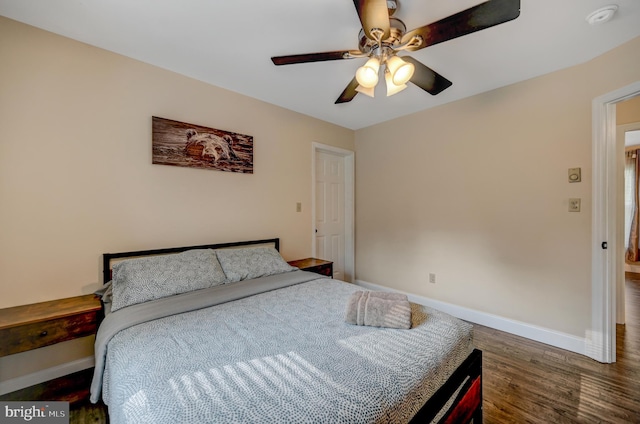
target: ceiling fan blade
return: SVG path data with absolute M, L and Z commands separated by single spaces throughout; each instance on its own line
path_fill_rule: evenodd
M 414 84 L 431 94 L 436 95 L 451 86 L 452 82 L 415 59 L 409 56 L 403 56 L 402 58 L 404 61 L 412 63 L 415 67 L 414 73 L 410 80 Z
M 520 0 L 491 0 L 455 14 L 441 20 L 408 32 L 402 37 L 402 43 L 408 42 L 416 35 L 422 36 L 423 41 L 419 46 L 405 48 L 408 51 L 414 51 L 462 36 L 494 26 L 504 23 L 517 18 L 520 13 Z
M 357 57 L 362 57 L 362 53 L 360 51 L 348 50 L 340 51 L 324 52 L 301 54 L 271 57 L 272 62 L 276 65 L 284 65 L 302 63 L 326 61 L 346 59 L 349 59 Z
M 386 0 L 353 0 L 365 34 L 369 38 L 374 40 L 377 38 L 370 32 L 374 29 L 379 29 L 383 31 L 383 33 L 380 39 L 383 40 L 387 39 L 390 35 L 390 30 L 389 13 Z
M 354 77 L 344 90 L 339 97 L 335 102 L 335 104 L 350 102 L 358 93 L 356 89 L 359 85 L 355 77 Z

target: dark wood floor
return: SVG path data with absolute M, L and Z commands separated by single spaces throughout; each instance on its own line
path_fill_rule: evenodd
M 613 364 L 602 364 L 580 355 L 481 326 L 474 326 L 474 339 L 476 346 L 483 351 L 484 403 L 484 423 L 640 423 L 640 274 L 626 274 L 626 325 L 617 325 L 617 362 Z
M 627 325 L 617 327 L 617 362 L 613 364 L 601 364 L 586 357 L 485 327 L 474 326 L 475 345 L 483 351 L 484 409 L 484 424 L 502 423 L 509 424 L 534 423 L 640 423 L 640 274 L 626 274 L 626 291 Z M 72 407 L 70 423 L 109 423 L 104 405 L 83 404 Z

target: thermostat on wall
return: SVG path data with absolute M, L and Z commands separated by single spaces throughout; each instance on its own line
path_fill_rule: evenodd
M 581 181 L 581 168 L 569 168 L 568 173 L 568 179 L 570 183 L 579 182 Z

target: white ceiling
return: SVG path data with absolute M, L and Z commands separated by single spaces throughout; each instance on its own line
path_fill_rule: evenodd
M 415 52 L 410 54 L 453 82 L 453 86 L 435 97 L 413 85 L 397 95 L 387 98 L 382 84 L 375 99 L 360 94 L 350 103 L 335 105 L 335 101 L 365 59 L 356 59 L 292 65 L 276 67 L 270 60 L 270 56 L 352 49 L 357 49 L 357 36 L 361 25 L 351 0 L 104 0 L 0 0 L 0 15 L 170 70 L 196 79 L 352 129 L 357 129 L 585 62 L 633 38 L 640 36 L 640 0 L 612 0 L 620 9 L 610 22 L 595 26 L 589 25 L 585 19 L 590 12 L 609 4 L 609 0 L 522 0 L 520 17 L 513 21 Z M 401 0 L 396 16 L 404 21 L 409 31 L 483 2 L 479 0 Z

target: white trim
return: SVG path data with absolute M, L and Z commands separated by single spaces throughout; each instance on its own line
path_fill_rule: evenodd
M 370 283 L 360 280 L 356 280 L 356 284 L 365 288 L 376 290 L 399 292 L 407 295 L 410 301 L 436 309 L 466 321 L 482 325 L 549 345 L 580 354 L 585 356 L 585 345 L 586 339 L 576 336 L 541 327 L 483 312 L 440 301 L 400 291 Z
M 617 222 L 617 176 L 616 109 L 615 104 L 640 94 L 640 81 L 593 99 L 592 105 L 592 145 L 593 167 L 592 196 L 592 326 L 587 339 L 587 356 L 604 363 L 616 362 L 616 273 L 621 271 L 616 270 L 617 246 L 616 228 Z M 607 242 L 608 250 L 601 249 L 601 242 Z
M 26 388 L 38 384 L 93 367 L 95 364 L 94 356 L 89 356 L 29 374 L 0 382 L 0 395 L 2 395 Z
M 316 236 L 315 232 L 316 220 L 316 153 L 321 152 L 342 156 L 344 160 L 345 184 L 345 253 L 344 276 L 342 279 L 346 281 L 354 281 L 355 275 L 355 153 L 352 151 L 316 142 L 312 142 L 312 169 L 311 206 L 312 221 L 311 225 L 312 239 L 312 256 L 316 256 Z

